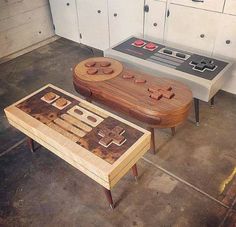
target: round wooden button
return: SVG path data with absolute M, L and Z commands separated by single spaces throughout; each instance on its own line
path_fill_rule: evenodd
M 45 100 L 50 101 L 54 99 L 55 97 L 56 99 L 56 94 L 52 93 L 54 92 L 50 92 L 44 95 Z
M 96 62 L 94 61 L 89 61 L 91 62 L 86 62 L 85 65 L 87 67 L 92 67 L 96 65 Z
M 64 98 L 60 98 L 56 101 L 56 105 L 59 107 L 62 107 L 66 105 L 67 104 L 67 100 Z
M 100 63 L 100 66 L 103 67 L 107 67 L 111 65 L 111 63 L 107 61 L 104 61 Z
M 103 73 L 106 74 L 112 74 L 114 72 L 113 69 L 109 68 L 105 68 L 104 70 L 103 68 Z
M 98 69 L 94 68 L 90 68 L 92 69 L 88 69 L 87 72 L 89 75 L 95 75 L 98 71 Z

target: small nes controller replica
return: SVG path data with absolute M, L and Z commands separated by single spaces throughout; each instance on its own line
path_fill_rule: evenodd
M 221 89 L 224 83 L 227 79 L 227 72 L 232 64 L 228 62 L 196 54 L 170 47 L 154 42 L 147 40 L 134 37 L 131 37 L 115 46 L 104 51 L 105 57 L 111 57 L 123 62 L 129 67 L 134 67 L 141 70 L 159 77 L 165 77 L 180 81 L 189 86 L 193 93 L 193 96 L 197 99 L 208 102 L 216 93 L 220 89 Z

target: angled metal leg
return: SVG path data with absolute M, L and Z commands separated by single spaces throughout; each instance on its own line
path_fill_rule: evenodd
M 195 114 L 196 126 L 199 126 L 200 125 L 199 116 L 199 99 L 195 98 L 194 97 L 194 102 Z
M 29 137 L 27 139 L 27 143 L 29 148 L 32 153 L 34 152 L 34 140 Z
M 132 172 L 135 179 L 137 182 L 138 174 L 137 165 L 136 164 L 132 166 Z
M 216 96 L 213 96 L 210 101 L 210 107 L 213 108 L 214 108 L 215 100 L 214 101 L 215 97 Z
M 156 154 L 155 138 L 155 132 L 154 128 L 148 128 L 148 129 L 151 133 L 151 147 L 150 150 L 154 153 L 152 154 Z
M 114 206 L 112 196 L 111 191 L 103 187 L 105 195 L 111 209 L 114 209 Z
M 171 127 L 172 136 L 174 136 L 176 132 L 176 128 L 175 127 Z

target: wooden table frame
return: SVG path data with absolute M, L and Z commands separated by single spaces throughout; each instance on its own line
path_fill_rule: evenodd
M 10 124 L 21 131 L 29 138 L 27 142 L 31 152 L 34 152 L 34 141 L 35 141 L 61 158 L 100 184 L 104 189 L 105 194 L 111 208 L 115 207 L 112 199 L 111 190 L 120 179 L 131 169 L 136 179 L 138 175 L 136 163 L 150 148 L 151 133 L 150 132 L 100 108 L 54 86 L 49 84 L 8 107 L 4 110 Z M 109 163 L 80 146 L 76 144 L 56 131 L 54 131 L 46 125 L 32 117 L 15 106 L 18 104 L 48 87 L 51 87 L 77 100 L 82 104 L 86 106 L 91 112 L 102 115 L 110 116 L 142 132 L 142 136 L 124 153 L 112 164 Z

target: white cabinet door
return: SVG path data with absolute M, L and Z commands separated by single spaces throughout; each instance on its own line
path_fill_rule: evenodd
M 236 17 L 234 16 L 222 14 L 221 16 L 218 34 L 216 38 L 215 46 L 214 51 L 214 55 L 223 57 L 232 58 L 236 60 Z
M 196 49 L 202 50 L 205 52 L 211 53 L 213 50 L 215 40 L 219 21 L 220 13 L 211 12 L 187 7 L 170 4 L 169 11 L 169 15 L 167 18 L 167 27 L 165 37 L 167 41 L 175 43 Z
M 55 33 L 60 36 L 74 41 L 79 42 L 80 41 L 79 36 L 79 30 L 77 16 L 76 5 L 75 0 L 59 0 L 61 1 L 55 0 L 50 0 L 50 5 L 53 21 L 53 22 L 55 29 Z
M 171 0 L 171 3 L 173 3 L 188 6 L 196 8 L 198 8 L 212 11 L 221 12 L 223 11 L 224 1 L 225 0 Z
M 81 36 L 81 43 L 99 49 L 103 50 L 108 48 L 109 46 L 109 38 L 108 19 L 108 15 L 107 0 L 75 0 L 77 1 L 77 5 L 78 17 Z
M 236 0 L 226 0 L 224 11 L 224 13 L 229 14 L 231 14 L 236 15 Z
M 125 39 L 132 35 L 139 34 L 143 34 L 143 28 L 144 6 L 144 0 L 108 0 L 109 12 L 109 18 L 110 40 L 110 45 L 112 46 Z
M 145 36 L 148 36 L 153 37 L 162 41 L 163 41 L 164 31 L 165 18 L 166 8 L 166 2 L 164 2 L 153 0 L 146 0 L 146 5 L 150 6 L 149 7 L 149 11 L 145 13 L 144 33 Z

